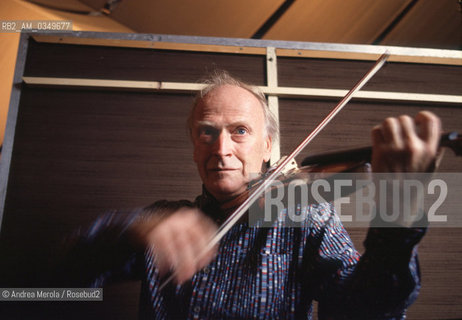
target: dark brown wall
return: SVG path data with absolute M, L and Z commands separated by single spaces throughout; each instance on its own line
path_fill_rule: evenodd
M 423 288 L 417 301 L 408 311 L 408 319 L 460 319 L 462 315 L 462 297 L 460 293 L 462 286 L 462 249 L 460 245 L 462 233 L 459 228 L 431 228 L 419 246 L 419 256 L 421 268 Z M 299 158 L 299 163 L 306 155 L 370 145 L 370 129 L 387 117 L 391 117 L 406 114 L 413 116 L 421 110 L 430 110 L 441 118 L 444 131 L 459 130 L 462 119 L 462 110 L 459 105 L 432 104 L 367 102 L 351 101 L 336 117 L 329 125 L 307 148 Z M 376 90 L 460 95 L 462 91 L 462 67 L 415 64 L 388 63 L 367 85 L 364 90 Z M 302 86 L 318 88 L 350 88 L 370 66 L 370 62 L 278 58 L 279 86 Z M 329 113 L 337 101 L 290 99 L 280 99 L 281 153 L 288 154 L 301 140 L 312 129 Z M 439 172 L 462 172 L 462 160 L 451 152 L 445 152 L 444 160 L 439 168 Z M 367 231 L 363 228 L 348 228 L 357 249 L 363 250 L 362 242 Z M 458 214 L 456 211 L 448 214 Z
M 2 281 L 12 285 L 32 286 L 48 264 L 48 259 L 59 246 L 61 239 L 78 226 L 90 223 L 97 215 L 116 208 L 130 209 L 146 205 L 158 199 L 193 199 L 200 191 L 200 181 L 196 173 L 185 123 L 192 95 L 24 87 L 21 94 L 1 236 L 4 270 Z M 252 83 L 265 85 L 265 60 L 263 56 L 48 44 L 31 41 L 24 75 L 41 76 L 135 80 L 195 82 L 211 69 L 222 68 Z M 458 292 L 462 289 L 462 273 L 459 269 L 462 257 L 458 244 L 462 238 L 458 229 L 431 229 L 420 247 L 424 289 L 418 301 L 409 311 L 409 318 L 434 319 L 462 316 L 462 298 Z M 441 117 L 447 130 L 457 129 L 462 118 L 462 109 L 453 106 L 368 102 L 351 102 L 302 155 L 299 160 L 308 154 L 369 144 L 369 129 L 386 117 L 407 113 L 413 115 L 422 108 L 434 111 Z M 366 89 L 451 94 L 462 94 L 462 68 L 458 67 L 393 63 L 389 65 L 372 80 Z M 371 66 L 371 62 L 279 58 L 279 85 L 348 89 Z M 337 101 L 331 100 L 280 99 L 280 111 L 282 154 L 287 154 L 329 111 Z M 115 319 L 136 318 L 139 287 L 136 283 L 105 289 L 105 303 L 74 305 L 73 317 L 81 318 L 85 315 Z M 63 313 L 69 314 L 69 305 L 56 304 L 41 306 L 30 304 L 27 308 L 10 305 L 11 314 L 31 315 L 48 312 L 50 318 L 61 318 Z M 449 154 L 442 167 L 443 171 L 461 172 L 462 167 L 460 160 Z M 351 229 L 351 235 L 360 249 L 365 229 Z

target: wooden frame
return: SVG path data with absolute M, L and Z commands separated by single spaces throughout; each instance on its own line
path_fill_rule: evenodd
M 3 218 L 15 138 L 16 130 L 21 124 L 20 114 L 21 90 L 42 87 L 54 93 L 62 91 L 74 93 L 71 89 L 76 88 L 86 91 L 119 93 L 124 91 L 148 93 L 190 93 L 201 89 L 203 84 L 186 81 L 165 81 L 161 80 L 149 81 L 113 77 L 102 74 L 100 78 L 88 77 L 41 76 L 25 74 L 28 50 L 31 41 L 37 41 L 41 44 L 60 45 L 72 45 L 85 47 L 126 48 L 138 48 L 156 51 L 209 52 L 262 57 L 264 73 L 259 87 L 268 97 L 270 107 L 287 128 L 294 131 L 284 142 L 295 140 L 298 135 L 296 126 L 300 123 L 316 122 L 317 118 L 302 120 L 300 114 L 309 107 L 302 104 L 297 104 L 299 100 L 311 100 L 311 106 L 320 114 L 326 110 L 331 102 L 338 100 L 350 89 L 346 85 L 313 87 L 307 86 L 285 85 L 281 78 L 283 62 L 293 58 L 308 61 L 321 58 L 330 61 L 344 60 L 371 63 L 384 51 L 388 50 L 391 55 L 390 61 L 412 65 L 417 68 L 421 66 L 433 66 L 459 69 L 462 65 L 462 51 L 390 47 L 271 41 L 157 35 L 141 35 L 75 32 L 67 34 L 57 34 L 41 33 L 22 34 L 20 43 L 0 168 L 0 219 Z M 448 109 L 457 116 L 462 109 L 462 96 L 453 86 L 450 92 L 405 90 L 408 92 L 366 89 L 359 92 L 355 98 L 355 103 L 346 117 L 352 117 L 371 110 L 365 107 L 365 101 L 378 109 L 385 105 L 388 109 L 379 113 L 385 115 L 393 108 L 399 112 L 399 107 L 395 107 L 389 102 L 397 102 L 398 106 L 410 104 L 414 110 L 420 103 Z M 342 142 L 350 137 L 337 128 L 335 139 Z M 272 161 L 278 160 L 280 152 L 285 151 L 278 145 L 273 150 Z M 294 105 L 299 113 L 288 119 L 286 111 Z M 458 232 L 443 230 L 439 236 L 457 236 Z

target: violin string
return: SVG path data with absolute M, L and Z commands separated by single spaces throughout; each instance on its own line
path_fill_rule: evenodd
M 200 253 L 197 257 L 196 261 L 200 260 L 210 250 L 214 247 L 245 213 L 256 200 L 257 200 L 279 175 L 287 164 L 291 162 L 322 130 L 352 98 L 354 94 L 358 91 L 378 72 L 388 59 L 390 53 L 386 52 L 380 56 L 380 57 L 373 66 L 356 84 L 333 109 L 318 125 L 274 170 L 270 175 L 265 178 L 262 182 L 249 196 L 228 218 L 219 228 L 207 245 Z M 161 291 L 176 275 L 177 271 L 175 271 L 159 286 Z

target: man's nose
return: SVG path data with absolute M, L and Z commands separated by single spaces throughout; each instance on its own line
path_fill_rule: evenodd
M 213 146 L 215 154 L 219 155 L 220 156 L 226 156 L 231 155 L 232 146 L 232 142 L 231 137 L 227 132 L 220 132 L 215 141 Z

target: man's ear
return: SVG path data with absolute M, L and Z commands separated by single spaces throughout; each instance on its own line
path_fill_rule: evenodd
M 271 157 L 272 141 L 271 137 L 267 137 L 265 140 L 264 145 L 264 156 L 263 158 L 264 162 L 268 162 L 269 161 Z

